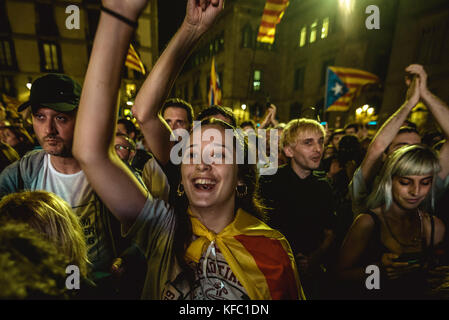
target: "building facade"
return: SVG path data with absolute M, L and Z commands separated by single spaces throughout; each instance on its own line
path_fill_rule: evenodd
M 29 93 L 29 84 L 38 77 L 51 72 L 67 74 L 82 84 L 87 67 L 100 12 L 100 1 L 94 0 L 0 0 L 0 92 L 21 101 L 27 100 Z M 139 25 L 132 42 L 147 70 L 151 69 L 158 55 L 157 0 L 151 1 L 139 20 Z M 120 96 L 125 107 L 128 100 L 132 101 L 133 97 L 143 78 L 140 74 L 124 67 L 122 88 Z M 79 11 L 79 21 L 76 15 Z
M 374 112 L 374 118 L 379 125 L 400 105 L 405 95 L 404 70 L 407 65 L 414 63 L 423 63 L 431 76 L 431 85 L 444 99 L 447 92 L 448 57 L 445 53 L 448 45 L 448 2 L 444 0 L 421 1 L 417 0 L 345 0 L 319 1 L 313 0 L 291 1 L 276 31 L 276 41 L 272 46 L 256 43 L 256 36 L 266 0 L 236 0 L 227 2 L 223 15 L 211 31 L 206 35 L 187 63 L 176 84 L 172 94 L 192 102 L 198 110 L 208 105 L 207 97 L 212 56 L 215 56 L 218 73 L 222 82 L 223 98 L 222 104 L 231 107 L 241 121 L 250 118 L 257 121 L 263 115 L 267 101 L 278 105 L 278 117 L 283 121 L 302 116 L 317 118 L 329 122 L 330 127 L 340 127 L 348 122 L 361 121 L 356 109 L 368 105 Z M 380 84 L 367 86 L 354 101 L 347 112 L 325 112 L 324 107 L 326 72 L 328 66 L 346 67 L 360 69 L 376 74 L 381 80 Z M 372 13 L 366 9 L 373 4 L 379 9 L 379 29 L 370 29 L 365 25 Z

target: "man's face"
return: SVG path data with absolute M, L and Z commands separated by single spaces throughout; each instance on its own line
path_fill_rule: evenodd
M 322 133 L 318 131 L 304 131 L 299 133 L 297 137 L 296 144 L 293 144 L 284 148 L 284 151 L 287 157 L 291 158 L 292 163 L 292 167 L 297 167 L 301 170 L 306 171 L 316 170 L 319 166 L 323 155 L 324 147 L 324 137 Z
M 401 133 L 399 134 L 394 138 L 387 151 L 387 155 L 391 154 L 398 149 L 403 146 L 410 145 L 420 144 L 422 141 L 421 137 L 416 133 L 414 132 L 407 132 L 405 133 Z
M 165 120 L 172 130 L 181 129 L 189 130 L 190 128 L 190 124 L 188 120 L 188 115 L 186 110 L 182 108 L 176 107 L 169 107 L 165 109 L 163 116 L 164 120 Z
M 347 129 L 346 128 L 345 133 L 347 135 L 357 135 L 356 129 L 352 127 Z
M 46 107 L 42 107 L 33 112 L 32 118 L 33 120 L 33 128 L 39 143 L 46 152 L 53 156 L 68 157 L 72 157 L 72 147 L 76 117 L 76 111 L 64 113 Z
M 132 146 L 131 145 L 125 138 L 120 136 L 116 136 L 115 139 L 114 143 L 116 152 L 120 159 L 125 162 L 131 162 L 135 154 L 135 150 L 132 150 Z
M 341 134 L 337 134 L 333 136 L 332 141 L 332 143 L 335 149 L 338 149 L 338 145 L 340 141 L 344 135 L 342 132 Z

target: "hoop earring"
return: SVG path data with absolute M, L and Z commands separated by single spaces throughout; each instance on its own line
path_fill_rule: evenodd
M 236 189 L 237 195 L 240 199 L 241 198 L 245 197 L 248 193 L 248 189 L 246 184 L 242 185 L 237 185 Z
M 180 198 L 181 197 L 184 195 L 185 191 L 181 182 L 178 186 L 177 190 L 177 194 Z

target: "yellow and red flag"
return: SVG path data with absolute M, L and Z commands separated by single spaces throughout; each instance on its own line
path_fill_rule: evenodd
M 216 71 L 215 58 L 213 56 L 212 60 L 209 89 L 208 97 L 210 106 L 211 105 L 221 105 L 222 99 L 222 93 L 220 81 L 219 77 Z
M 360 92 L 364 85 L 380 82 L 380 79 L 375 75 L 363 70 L 339 67 L 329 67 L 327 71 L 327 75 L 325 101 L 325 111 L 348 111 L 353 100 Z
M 258 34 L 257 39 L 258 42 L 273 44 L 275 37 L 276 27 L 278 23 L 280 23 L 286 9 L 289 4 L 289 0 L 267 0 L 264 10 L 261 23 Z
M 132 44 L 130 44 L 125 63 L 125 66 L 129 68 L 137 71 L 145 75 L 146 71 L 144 66 Z
M 188 246 L 186 257 L 197 264 L 209 246 L 216 244 L 232 271 L 243 286 L 252 300 L 290 300 L 305 299 L 297 271 L 295 259 L 289 244 L 285 237 L 279 232 L 271 228 L 253 216 L 238 208 L 234 221 L 217 234 L 210 231 L 195 217 L 189 212 L 192 225 L 193 233 L 197 238 Z

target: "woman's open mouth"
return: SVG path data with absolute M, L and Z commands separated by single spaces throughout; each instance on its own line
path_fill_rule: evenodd
M 196 189 L 202 191 L 209 191 L 213 190 L 216 185 L 216 181 L 211 179 L 203 178 L 196 178 L 198 179 L 193 179 L 193 184 L 195 188 Z

